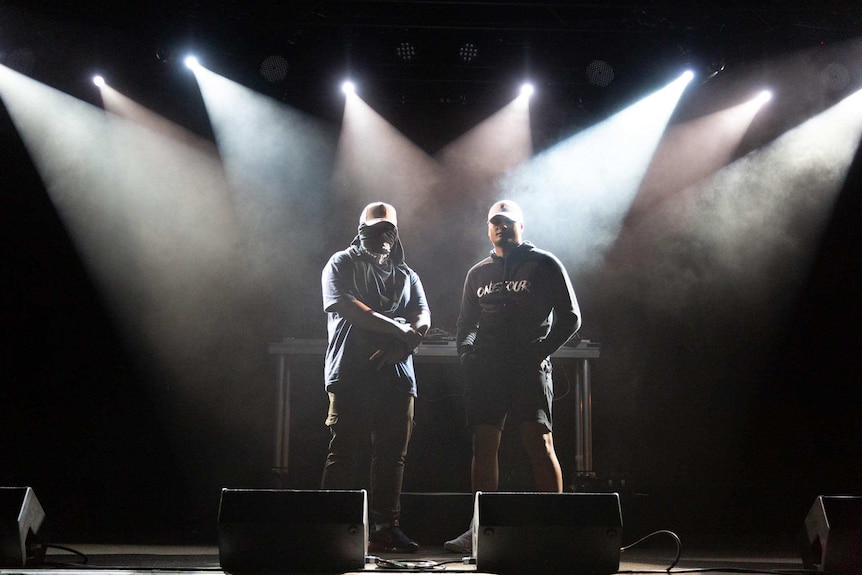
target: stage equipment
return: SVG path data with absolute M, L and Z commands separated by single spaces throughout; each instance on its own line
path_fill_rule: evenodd
M 476 43 L 470 42 L 465 42 L 460 45 L 459 50 L 459 59 L 461 63 L 468 64 L 475 61 L 479 55 L 479 49 Z
M 821 496 L 816 498 L 805 520 L 800 533 L 801 553 L 804 566 L 808 569 L 815 569 L 819 572 L 824 572 L 845 575 L 862 575 L 862 497 L 854 496 Z
M 39 540 L 39 531 L 45 519 L 44 511 L 31 487 L 0 487 L 0 566 L 7 567 L 18 567 L 31 566 L 40 563 L 44 555 L 44 549 Z
M 368 515 L 366 490 L 320 491 L 223 489 L 218 514 L 218 539 L 220 566 L 227 573 L 341 573 L 364 569 L 368 540 Z
M 285 476 L 288 471 L 290 437 L 292 368 L 299 362 L 322 361 L 327 347 L 326 339 L 300 339 L 286 338 L 282 341 L 270 344 L 269 353 L 277 357 L 275 453 L 274 471 Z M 571 362 L 575 364 L 575 375 L 573 400 L 575 404 L 575 464 L 577 472 L 593 472 L 592 449 L 592 416 L 591 361 L 600 357 L 600 343 L 587 340 L 572 340 L 554 353 L 551 357 L 556 362 Z M 457 345 L 453 338 L 449 340 L 426 339 L 414 352 L 414 362 L 419 363 L 438 363 L 458 365 Z
M 416 48 L 414 44 L 408 41 L 403 41 L 398 44 L 395 50 L 397 55 L 399 59 L 405 62 L 411 62 L 415 60 L 417 53 Z
M 499 573 L 577 573 L 581 575 L 607 575 L 618 572 L 622 534 L 622 517 L 618 493 L 488 493 L 478 492 L 474 500 L 474 534 L 473 547 L 477 571 Z

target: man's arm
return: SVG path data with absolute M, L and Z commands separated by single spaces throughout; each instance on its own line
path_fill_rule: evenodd
M 424 337 L 424 336 L 431 327 L 431 320 L 430 311 L 426 310 L 422 310 L 414 316 L 411 325 L 414 331 Z
M 400 323 L 374 310 L 359 300 L 353 299 L 345 299 L 337 302 L 331 306 L 331 310 L 339 314 L 356 327 L 379 333 L 390 335 L 405 343 L 408 349 L 413 349 L 421 343 L 422 335 L 410 324 Z
M 409 302 L 407 309 L 407 318 L 411 326 L 420 336 L 424 336 L 431 327 L 431 318 L 430 309 L 421 279 L 413 270 L 410 270 L 410 288 L 411 292 Z
M 459 315 L 456 324 L 456 339 L 457 351 L 459 358 L 463 359 L 465 354 L 471 352 L 477 333 L 480 309 L 475 292 L 470 287 L 470 273 L 469 270 L 464 282 Z
M 552 324 L 547 336 L 537 343 L 538 349 L 537 355 L 541 358 L 547 357 L 554 353 L 563 345 L 578 331 L 582 322 L 580 308 L 568 274 L 562 264 L 557 258 L 552 256 L 551 259 L 557 269 L 557 279 L 553 307 Z
M 541 358 L 547 357 L 554 353 L 572 337 L 577 331 L 580 325 L 580 317 L 578 312 L 573 309 L 561 309 L 555 308 L 553 314 L 553 322 L 550 330 L 547 336 L 539 342 L 539 346 L 540 350 L 539 354 Z

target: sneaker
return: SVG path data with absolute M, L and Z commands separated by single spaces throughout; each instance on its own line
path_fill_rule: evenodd
M 452 540 L 446 541 L 444 544 L 444 548 L 448 551 L 456 553 L 467 554 L 472 553 L 473 549 L 473 541 L 472 528 L 466 531 L 459 536 Z
M 416 553 L 419 549 L 419 545 L 408 537 L 401 529 L 398 520 L 394 520 L 390 525 L 382 526 L 375 525 L 372 529 L 369 535 L 369 552 L 377 553 L 382 552 L 397 552 Z

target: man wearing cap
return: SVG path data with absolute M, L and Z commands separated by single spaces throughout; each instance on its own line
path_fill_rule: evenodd
M 420 277 L 405 263 L 403 247 L 398 232 L 396 210 L 389 204 L 375 201 L 362 210 L 357 235 L 348 248 L 332 255 L 322 272 L 321 280 L 324 309 L 328 315 L 328 345 L 325 357 L 325 385 L 330 399 L 326 423 L 330 430 L 331 438 L 322 478 L 322 489 L 356 489 L 357 463 L 367 443 L 371 440 L 370 517 L 369 551 L 417 552 L 419 546 L 399 528 L 400 498 L 406 453 L 413 427 L 414 398 L 417 392 L 412 354 L 430 326 L 430 312 Z
M 517 426 L 523 445 L 532 465 L 536 490 L 544 492 L 562 492 L 562 474 L 553 444 L 551 411 L 554 392 L 550 356 L 576 333 L 582 323 L 579 306 L 566 270 L 555 256 L 523 240 L 524 220 L 520 207 L 512 200 L 501 200 L 491 206 L 487 218 L 488 236 L 493 246 L 490 255 L 476 264 L 467 272 L 457 324 L 457 347 L 465 378 L 465 402 L 467 421 L 473 436 L 472 491 L 495 492 L 498 488 L 498 452 L 505 422 Z M 447 550 L 463 553 L 472 552 L 472 530 L 468 529 L 464 534 L 443 544 Z

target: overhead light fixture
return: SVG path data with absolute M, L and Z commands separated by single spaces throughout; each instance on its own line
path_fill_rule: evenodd
M 713 59 L 706 67 L 701 84 L 705 84 L 716 77 L 723 72 L 724 72 L 726 64 L 723 56 L 720 56 Z
M 260 73 L 268 82 L 275 83 L 284 80 L 287 76 L 289 66 L 287 61 L 283 56 L 277 55 L 270 55 L 263 60 L 260 66 Z
M 755 98 L 756 102 L 761 105 L 771 100 L 773 96 L 772 92 L 768 90 L 761 90 Z
M 474 43 L 470 42 L 466 42 L 460 45 L 458 58 L 463 63 L 470 63 L 476 60 L 479 55 L 479 51 L 478 46 Z
M 343 93 L 348 95 L 350 94 L 354 94 L 356 90 L 355 84 L 351 80 L 347 80 L 342 83 L 341 88 Z
M 92 79 L 93 83 L 98 87 L 100 88 L 105 86 L 106 84 L 105 79 L 100 75 L 95 75 Z
M 189 55 L 184 59 L 184 63 L 189 69 L 194 70 L 200 66 L 198 59 L 194 56 Z
M 396 54 L 399 59 L 405 62 L 411 62 L 415 59 L 417 54 L 416 48 L 411 42 L 405 41 L 401 41 L 396 48 Z
M 594 60 L 587 66 L 586 73 L 586 77 L 590 84 L 600 87 L 606 87 L 612 83 L 614 79 L 614 69 L 609 63 L 603 60 Z
M 825 66 L 821 73 L 821 80 L 823 85 L 827 90 L 834 91 L 840 91 L 846 89 L 849 85 L 851 81 L 851 75 L 849 70 L 844 64 L 837 62 L 831 62 Z

